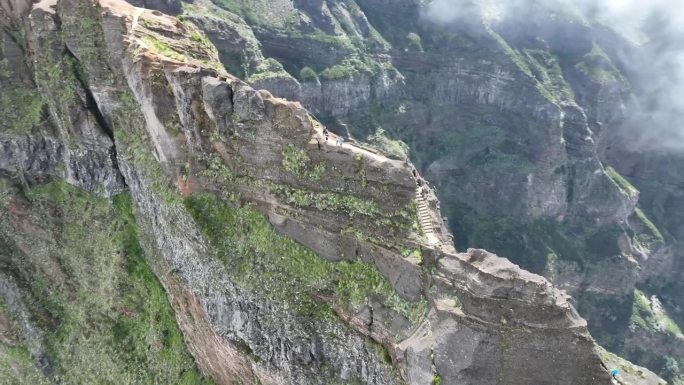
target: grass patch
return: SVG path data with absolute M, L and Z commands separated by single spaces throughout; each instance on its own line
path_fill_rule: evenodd
M 315 180 L 321 179 L 325 171 L 325 163 L 319 163 L 314 166 L 311 161 L 305 150 L 297 148 L 293 144 L 289 144 L 284 147 L 282 153 L 283 157 L 282 164 L 285 170 L 295 175 Z
M 518 50 L 511 47 L 505 39 L 491 28 L 487 28 L 489 35 L 496 41 L 503 51 L 523 73 L 535 80 L 537 89 L 550 102 L 555 103 L 566 100 L 572 100 L 574 95 L 572 90 L 565 80 L 557 58 L 546 49 L 526 49 Z
M 277 196 L 285 202 L 294 206 L 303 208 L 312 207 L 322 211 L 329 211 L 338 214 L 345 214 L 351 218 L 361 218 L 365 219 L 377 228 L 383 228 L 391 236 L 400 236 L 395 232 L 411 229 L 413 224 L 417 219 L 415 201 L 411 201 L 403 208 L 394 212 L 389 212 L 382 209 L 374 201 L 360 198 L 344 193 L 322 192 L 293 188 L 285 185 L 260 181 L 255 187 L 266 189 Z
M 298 175 L 304 171 L 310 159 L 304 150 L 296 148 L 293 144 L 289 144 L 285 146 L 282 152 L 283 157 L 282 164 L 285 170 L 293 174 Z
M 353 51 L 355 47 L 349 36 L 345 34 L 339 35 L 331 35 L 324 32 L 320 30 L 316 29 L 313 33 L 307 33 L 303 35 L 305 38 L 314 40 L 334 46 L 344 50 Z
M 372 265 L 361 262 L 330 262 L 289 238 L 277 234 L 263 214 L 250 205 L 234 206 L 225 203 L 212 194 L 200 193 L 185 199 L 185 205 L 213 247 L 216 257 L 223 262 L 235 281 L 258 292 L 275 301 L 291 304 L 298 313 L 305 316 L 326 317 L 333 316 L 328 303 L 317 298 L 321 296 L 332 297 L 335 302 L 349 309 L 355 309 L 367 303 L 371 297 L 381 300 L 391 309 L 416 323 L 423 315 L 427 305 L 423 302 L 416 304 L 406 302 L 397 295 L 388 282 Z
M 14 134 L 22 134 L 29 133 L 31 129 L 41 123 L 45 103 L 43 97 L 37 90 L 24 88 L 10 88 L 8 89 L 3 89 L 0 95 L 0 127 Z
M 421 39 L 419 35 L 414 32 L 411 32 L 407 34 L 406 39 L 408 41 L 408 45 L 407 43 L 408 48 L 412 50 L 412 51 L 423 52 L 423 48 Z
M 651 310 L 649 300 L 642 291 L 635 289 L 633 296 L 632 316 L 631 317 L 630 322 L 645 329 L 653 329 L 655 318 Z
M 379 127 L 378 127 L 374 134 L 367 136 L 367 142 L 389 156 L 389 157 L 404 160 L 408 160 L 409 148 L 407 144 L 403 141 L 390 139 L 386 134 L 385 130 Z
M 607 166 L 605 169 L 606 174 L 615 182 L 620 189 L 623 194 L 629 197 L 634 197 L 638 195 L 639 191 L 625 178 L 620 174 L 613 168 L 611 166 Z
M 268 58 L 261 62 L 256 68 L 253 73 L 248 75 L 248 81 L 252 82 L 254 81 L 272 78 L 285 77 L 290 77 L 289 73 L 285 70 L 280 62 L 273 58 Z
M 586 75 L 590 80 L 596 83 L 603 84 L 613 82 L 620 82 L 625 83 L 626 81 L 623 77 L 610 58 L 600 46 L 594 43 L 591 50 L 583 56 L 582 60 L 575 64 L 575 68 Z
M 82 73 L 81 67 L 77 61 L 70 57 L 48 57 L 47 53 L 39 54 L 36 64 L 36 78 L 42 92 L 45 96 L 45 100 L 50 107 L 50 110 L 57 115 L 57 122 L 64 130 L 72 125 L 71 110 L 78 101 L 76 91 L 81 88 L 78 80 L 75 74 Z
M 496 32 L 490 28 L 487 28 L 487 31 L 492 38 L 497 42 L 502 49 L 505 54 L 509 57 L 520 70 L 526 74 L 531 77 L 533 76 L 532 71 L 525 59 L 518 51 L 513 49 L 503 37 Z
M 213 4 L 228 11 L 240 16 L 251 26 L 265 26 L 273 28 L 282 28 L 292 16 L 292 5 L 285 1 L 265 0 L 211 0 Z
M 622 80 L 621 75 L 617 70 L 607 69 L 599 65 L 593 65 L 585 61 L 581 61 L 575 64 L 575 68 L 586 75 L 590 80 L 596 83 L 603 84 L 609 83 L 618 80 Z
M 55 366 L 55 374 L 63 383 L 76 384 L 86 383 L 185 384 L 213 384 L 200 375 L 186 347 L 163 288 L 145 261 L 143 251 L 138 241 L 137 227 L 132 209 L 131 198 L 127 194 L 116 196 L 112 202 L 74 187 L 61 180 L 37 187 L 30 191 L 32 225 L 41 228 L 50 238 L 32 236 L 28 234 L 8 234 L 24 244 L 30 245 L 32 252 L 25 255 L 21 266 L 36 266 L 30 281 L 30 290 L 36 299 L 32 313 L 44 315 L 36 318 L 37 325 L 45 330 L 45 349 Z
M 306 66 L 301 69 L 300 74 L 300 80 L 307 82 L 308 81 L 312 82 L 316 82 L 319 81 L 317 73 L 310 67 Z
M 676 322 L 675 323 L 661 306 L 653 306 L 652 302 L 645 293 L 640 290 L 635 289 L 633 296 L 632 314 L 630 321 L 632 324 L 647 330 L 658 332 L 665 332 L 679 338 L 684 338 L 684 335 Z
M 47 385 L 51 383 L 42 374 L 34 364 L 32 358 L 27 349 L 21 346 L 6 346 L 0 343 L 0 377 L 4 384 L 8 384 Z
M 358 72 L 352 67 L 353 66 L 336 64 L 323 70 L 320 74 L 320 78 L 327 80 L 336 80 L 345 78 L 350 77 Z
M 389 70 L 392 68 L 391 64 L 383 64 L 363 56 L 353 55 L 346 58 L 339 64 L 336 64 L 323 70 L 319 74 L 319 78 L 326 80 L 336 80 L 351 77 L 358 74 L 371 74 L 383 70 Z
M 522 53 L 533 75 L 537 81 L 537 87 L 542 94 L 550 101 L 557 102 L 574 99 L 574 94 L 571 88 L 565 80 L 557 58 L 547 50 L 537 49 L 523 49 Z
M 635 209 L 635 215 L 657 241 L 663 241 L 664 239 L 663 235 L 658 229 L 656 225 L 648 218 L 641 208 L 637 206 Z
M 154 37 L 150 35 L 143 36 L 143 41 L 157 53 L 175 60 L 184 61 L 187 56 L 182 53 L 177 51 L 173 48 L 167 43 Z
M 134 95 L 129 89 L 121 93 L 120 99 L 122 103 L 121 108 L 117 110 L 112 123 L 115 138 L 120 145 L 119 154 L 135 164 L 139 171 L 143 171 L 149 180 L 151 189 L 162 196 L 166 203 L 173 205 L 180 204 L 180 196 L 175 186 L 170 183 L 164 170 L 150 151 L 151 146 L 149 135 L 145 128 L 145 123 Z

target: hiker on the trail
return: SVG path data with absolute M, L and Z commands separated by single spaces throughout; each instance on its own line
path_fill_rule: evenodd
M 420 178 L 419 177 L 416 181 L 417 185 L 420 187 L 422 187 L 422 179 Z
M 325 127 L 324 126 L 323 132 L 326 142 L 328 141 L 329 136 L 329 132 L 327 128 Z
M 344 143 L 344 137 L 340 136 L 338 138 L 338 145 L 342 146 Z
M 610 372 L 611 375 L 615 380 L 618 374 L 619 374 L 619 370 L 615 369 L 612 369 Z
M 414 178 L 417 178 L 417 171 L 414 167 L 412 171 Z
M 316 138 L 318 150 L 321 150 L 321 144 L 319 140 L 317 139 Z

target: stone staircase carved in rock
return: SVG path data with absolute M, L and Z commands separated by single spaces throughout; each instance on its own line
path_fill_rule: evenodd
M 434 225 L 429 210 L 427 201 L 423 195 L 421 191 L 423 187 L 417 186 L 415 195 L 417 210 L 418 220 L 421 228 L 429 244 L 434 245 L 439 243 L 439 240 L 434 229 Z

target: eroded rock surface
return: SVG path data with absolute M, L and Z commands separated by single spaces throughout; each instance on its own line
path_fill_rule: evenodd
M 4 129 L 0 157 L 3 175 L 22 174 L 18 181 L 32 186 L 56 177 L 106 198 L 126 189 L 130 192 L 146 260 L 165 289 L 184 340 L 198 367 L 218 383 L 307 384 L 352 383 L 375 384 L 610 384 L 610 376 L 583 319 L 575 311 L 564 294 L 544 279 L 484 250 L 455 251 L 433 192 L 426 187 L 417 190 L 415 168 L 405 160 L 391 159 L 365 144 L 337 144 L 335 134 L 326 139 L 322 126 L 299 103 L 276 98 L 267 91 L 258 91 L 221 69 L 219 54 L 194 24 L 116 0 L 62 0 L 36 4 L 27 20 L 27 57 L 34 59 L 24 72 L 33 74 L 45 113 L 22 133 Z M 423 202 L 428 212 L 419 219 L 416 200 Z M 554 119 L 561 115 L 556 110 L 535 112 Z M 357 15 L 354 21 L 363 30 L 364 20 Z M 310 20 L 325 27 L 327 18 Z M 328 12 L 345 16 L 344 10 L 336 8 Z

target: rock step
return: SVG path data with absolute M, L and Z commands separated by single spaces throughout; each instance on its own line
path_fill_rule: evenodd
M 432 221 L 431 213 L 427 203 L 425 199 L 421 193 L 422 188 L 417 186 L 415 198 L 417 210 L 419 224 L 424 234 L 430 239 L 429 235 L 434 238 L 435 232 Z M 436 242 L 435 240 L 430 242 Z

